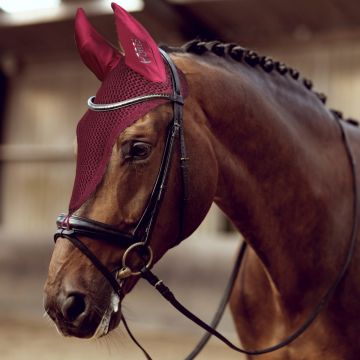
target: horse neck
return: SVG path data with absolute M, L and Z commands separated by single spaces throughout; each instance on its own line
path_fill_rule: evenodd
M 192 69 L 188 77 L 190 88 L 207 119 L 206 126 L 211 132 L 210 137 L 217 157 L 219 170 L 218 186 L 215 201 L 243 235 L 259 257 L 276 289 L 283 297 L 284 301 L 292 302 L 299 294 L 305 302 L 308 294 L 309 303 L 314 304 L 312 298 L 329 286 L 329 279 L 334 279 L 342 264 L 350 237 L 352 198 L 349 166 L 341 139 L 338 125 L 315 95 L 298 81 L 274 72 L 268 75 L 260 69 L 238 64 L 232 64 L 227 60 L 214 58 L 211 53 L 210 59 L 197 61 L 198 71 Z

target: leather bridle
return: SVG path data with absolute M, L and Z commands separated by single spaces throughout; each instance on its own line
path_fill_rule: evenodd
M 173 89 L 173 94 L 154 94 L 133 98 L 122 102 L 111 104 L 94 104 L 95 97 L 91 97 L 87 103 L 92 111 L 109 111 L 157 98 L 169 99 L 173 104 L 173 119 L 169 127 L 160 169 L 148 202 L 143 214 L 137 224 L 133 234 L 123 233 L 106 224 L 73 215 L 60 215 L 57 221 L 58 228 L 54 236 L 55 241 L 60 237 L 66 238 L 86 256 L 108 281 L 119 298 L 123 299 L 122 286 L 126 278 L 133 276 L 140 276 L 145 279 L 159 291 L 162 296 L 166 299 L 179 311 L 202 328 L 207 332 L 193 351 L 187 356 L 186 360 L 194 359 L 208 341 L 211 335 L 215 336 L 235 351 L 249 355 L 259 355 L 272 352 L 288 345 L 305 332 L 314 321 L 325 306 L 327 306 L 339 284 L 344 277 L 352 259 L 358 231 L 359 206 L 360 202 L 355 161 L 349 143 L 344 127 L 339 118 L 335 118 L 339 125 L 347 155 L 351 168 L 353 183 L 354 201 L 353 206 L 354 218 L 349 249 L 344 263 L 335 280 L 325 293 L 301 326 L 288 337 L 276 345 L 258 350 L 244 350 L 233 344 L 215 329 L 227 304 L 236 276 L 246 249 L 246 242 L 242 245 L 227 287 L 218 311 L 210 326 L 204 322 L 178 302 L 168 287 L 151 272 L 153 253 L 149 243 L 153 227 L 161 204 L 174 150 L 175 139 L 179 138 L 181 176 L 183 193 L 180 214 L 181 230 L 182 227 L 188 194 L 188 173 L 182 114 L 184 101 L 181 92 L 181 84 L 177 69 L 168 54 L 161 50 L 162 55 L 169 67 L 172 79 Z M 123 255 L 121 266 L 113 272 L 109 271 L 83 242 L 77 236 L 84 236 L 98 240 L 110 241 L 126 249 Z M 136 269 L 131 267 L 127 262 L 128 257 L 131 252 L 136 252 L 142 262 Z M 148 359 L 152 359 L 134 337 L 122 315 L 122 321 L 131 338 L 140 348 Z M 177 242 L 181 241 L 182 235 L 181 233 Z

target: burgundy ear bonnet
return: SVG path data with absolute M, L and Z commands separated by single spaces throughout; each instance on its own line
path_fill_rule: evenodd
M 79 9 L 76 15 L 75 26 L 75 35 L 77 46 L 83 61 L 102 83 L 95 97 L 90 99 L 95 104 L 110 104 L 119 102 L 139 96 L 155 94 L 172 94 L 172 82 L 170 72 L 166 65 L 156 44 L 147 31 L 131 16 L 117 4 L 111 3 L 114 12 L 118 37 L 125 54 L 121 53 L 100 35 L 96 31 L 89 22 L 83 10 Z M 156 98 L 139 103 L 113 110 L 105 111 L 95 111 L 91 107 L 80 120 L 77 127 L 77 141 L 78 145 L 77 162 L 75 181 L 69 207 L 70 214 L 77 210 L 89 197 L 96 189 L 104 174 L 115 142 L 122 131 L 150 111 L 161 104 L 165 103 L 169 100 Z M 185 78 L 180 71 L 183 94 L 186 94 L 186 85 Z

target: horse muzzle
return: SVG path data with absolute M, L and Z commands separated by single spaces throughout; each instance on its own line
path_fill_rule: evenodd
M 104 306 L 104 301 L 96 298 L 83 292 L 63 289 L 57 292 L 53 293 L 51 287 L 45 285 L 44 306 L 46 311 L 49 316 L 54 322 L 60 334 L 64 336 L 72 336 L 80 338 L 98 338 L 104 336 L 110 331 L 117 327 L 120 322 L 121 317 L 120 306 L 120 299 L 115 293 L 111 292 L 110 296 L 105 296 L 109 300 L 105 302 L 106 306 Z

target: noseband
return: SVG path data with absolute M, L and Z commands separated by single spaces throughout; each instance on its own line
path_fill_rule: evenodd
M 66 238 L 85 255 L 109 282 L 116 294 L 122 299 L 123 295 L 122 286 L 126 278 L 138 275 L 145 279 L 159 291 L 161 295 L 173 305 L 177 310 L 201 327 L 207 332 L 192 352 L 187 356 L 186 360 L 194 359 L 206 344 L 210 337 L 214 335 L 232 349 L 241 353 L 249 355 L 259 355 L 272 352 L 284 347 L 291 343 L 307 330 L 321 312 L 329 303 L 340 282 L 344 277 L 352 259 L 358 231 L 358 223 L 360 199 L 357 182 L 356 165 L 343 124 L 337 119 L 346 151 L 350 164 L 353 182 L 354 201 L 353 206 L 354 219 L 348 252 L 343 265 L 336 278 L 301 326 L 289 336 L 279 343 L 270 347 L 258 350 L 244 350 L 233 344 L 215 329 L 226 306 L 246 249 L 245 241 L 241 248 L 228 284 L 217 312 L 212 322 L 208 325 L 177 301 L 174 295 L 164 283 L 150 271 L 153 259 L 153 253 L 149 243 L 154 224 L 162 201 L 174 148 L 175 139 L 179 137 L 180 161 L 182 184 L 182 205 L 180 211 L 180 230 L 183 226 L 184 214 L 188 197 L 188 173 L 183 124 L 183 108 L 184 100 L 181 93 L 181 83 L 176 67 L 167 53 L 160 50 L 163 57 L 169 67 L 172 79 L 173 94 L 153 94 L 137 97 L 116 103 L 108 104 L 95 104 L 95 97 L 91 97 L 88 101 L 89 108 L 94 111 L 110 111 L 142 102 L 160 98 L 170 100 L 173 105 L 173 119 L 169 126 L 162 159 L 156 181 L 145 209 L 132 234 L 121 232 L 106 224 L 73 215 L 69 216 L 62 214 L 57 219 L 57 230 L 54 236 L 55 241 L 60 237 Z M 77 236 L 84 236 L 98 240 L 112 242 L 125 249 L 120 267 L 111 273 Z M 152 359 L 149 355 L 137 341 L 130 331 L 123 315 L 121 318 L 127 331 L 132 339 L 144 353 L 147 359 Z M 128 264 L 127 260 L 132 252 L 136 253 L 141 260 L 141 264 L 135 267 Z M 181 241 L 182 235 L 181 233 L 177 242 Z

